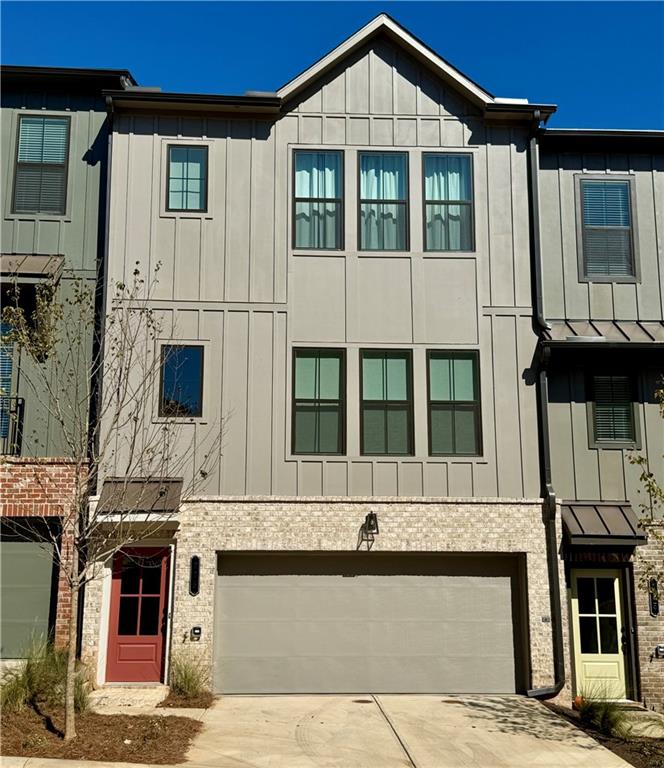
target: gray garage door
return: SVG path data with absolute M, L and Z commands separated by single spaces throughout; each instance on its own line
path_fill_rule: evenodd
M 47 638 L 49 630 L 49 619 L 53 582 L 53 545 L 22 541 L 1 541 L 0 549 L 0 658 L 19 658 L 23 656 L 26 649 L 33 641 Z
M 215 617 L 215 691 L 225 693 L 292 693 L 423 692 L 508 693 L 515 691 L 514 591 L 517 581 L 515 563 L 507 558 L 462 558 L 450 556 L 392 555 L 365 552 L 348 555 L 219 554 Z

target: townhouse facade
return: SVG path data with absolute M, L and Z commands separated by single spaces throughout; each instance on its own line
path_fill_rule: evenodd
M 53 288 L 61 305 L 72 296 L 76 285 L 89 286 L 93 303 L 103 258 L 107 175 L 108 121 L 101 91 L 134 82 L 129 72 L 122 70 L 80 70 L 39 67 L 2 66 L 1 156 L 2 160 L 2 306 L 18 303 L 32 322 L 41 287 Z M 36 367 L 70 373 L 69 387 L 77 380 L 85 391 L 87 365 L 55 366 L 55 356 L 66 359 L 66 351 L 59 348 L 38 363 L 11 341 L 11 328 L 3 325 L 0 346 L 0 514 L 2 518 L 1 557 L 0 660 L 20 658 L 33 641 L 45 636 L 66 643 L 70 608 L 53 551 L 56 545 L 66 558 L 69 547 L 62 539 L 62 519 L 71 504 L 80 464 L 74 459 L 54 413 L 53 395 L 59 392 L 57 382 L 50 393 Z M 92 353 L 92 326 L 80 347 Z

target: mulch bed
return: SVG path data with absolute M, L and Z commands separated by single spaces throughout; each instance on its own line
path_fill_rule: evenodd
M 587 726 L 581 721 L 578 712 L 548 702 L 544 702 L 547 707 L 557 714 L 563 717 L 617 755 L 636 768 L 664 768 L 664 739 L 639 736 L 625 740 L 620 738 L 606 736 Z
M 183 717 L 138 715 L 104 715 L 93 713 L 78 714 L 76 718 L 77 737 L 66 745 L 63 741 L 64 711 L 60 708 L 41 705 L 37 707 L 27 707 L 16 713 L 3 713 L 1 718 L 2 736 L 2 754 L 6 756 L 34 757 L 144 763 L 171 764 L 183 762 L 192 739 L 200 732 L 202 725 L 199 721 Z
M 194 697 L 187 697 L 176 694 L 171 691 L 165 699 L 157 705 L 158 707 L 173 708 L 196 708 L 207 709 L 212 705 L 215 699 L 214 695 L 208 691 L 206 691 Z

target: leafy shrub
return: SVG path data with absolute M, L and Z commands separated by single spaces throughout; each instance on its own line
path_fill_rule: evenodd
M 39 641 L 33 643 L 25 654 L 25 658 L 16 666 L 5 670 L 0 681 L 0 703 L 5 711 L 16 711 L 27 705 L 43 703 L 64 706 L 65 700 L 67 661 L 67 648 L 55 648 L 49 643 Z M 81 664 L 77 663 L 74 698 L 76 712 L 84 712 L 88 707 L 88 694 L 85 670 Z
M 602 696 L 600 692 L 594 690 L 591 695 L 583 694 L 578 707 L 580 718 L 583 723 L 605 735 L 621 738 L 627 738 L 631 729 L 626 712 L 620 703 L 611 700 L 606 696 Z
M 199 662 L 183 655 L 175 655 L 172 657 L 169 677 L 170 688 L 172 693 L 185 698 L 196 698 L 208 692 L 208 676 Z

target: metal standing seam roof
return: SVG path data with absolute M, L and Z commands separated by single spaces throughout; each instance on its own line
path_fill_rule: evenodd
M 64 264 L 64 256 L 53 254 L 4 254 L 0 255 L 1 272 L 3 276 L 20 277 L 57 277 L 62 271 Z
M 109 478 L 104 480 L 97 508 L 97 513 L 149 513 L 170 514 L 176 512 L 179 506 L 183 482 L 182 478 Z
M 664 322 L 658 321 L 620 321 L 578 320 L 565 319 L 548 321 L 551 327 L 543 333 L 545 341 L 570 343 L 600 343 L 604 342 L 615 343 L 664 344 Z
M 572 545 L 635 545 L 647 542 L 647 536 L 639 526 L 637 517 L 630 503 L 626 501 L 612 502 L 592 502 L 572 501 L 562 504 L 562 518 L 565 534 Z

